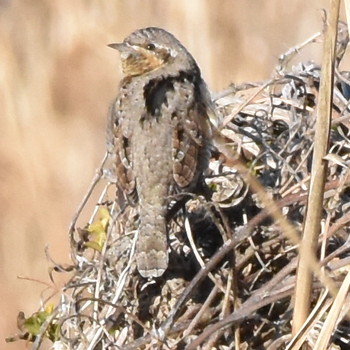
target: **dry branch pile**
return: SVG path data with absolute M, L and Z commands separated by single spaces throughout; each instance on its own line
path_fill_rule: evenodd
M 298 249 L 285 236 L 282 228 L 271 219 L 268 210 L 236 169 L 237 164 L 244 164 L 263 186 L 269 198 L 275 202 L 297 231 L 301 234 L 309 184 L 320 73 L 320 66 L 313 62 L 297 63 L 288 69 L 286 61 L 299 50 L 291 50 L 281 61 L 272 80 L 230 88 L 216 97 L 217 110 L 222 122 L 221 134 L 235 158 L 224 157 L 219 151 L 213 152 L 206 182 L 212 193 L 211 201 L 195 194 L 169 223 L 169 238 L 171 249 L 169 268 L 161 278 L 153 281 L 142 279 L 135 269 L 134 250 L 137 234 L 137 213 L 116 196 L 117 188 L 110 176 L 108 158 L 102 165 L 91 191 L 99 196 L 95 210 L 89 223 L 74 224 L 71 229 L 73 276 L 62 291 L 59 304 L 39 320 L 37 314 L 22 322 L 22 330 L 28 334 L 28 322 L 40 322 L 40 331 L 33 338 L 37 349 L 45 336 L 51 338 L 56 349 L 195 349 L 193 342 L 196 338 L 201 349 L 232 349 L 240 343 L 240 349 L 283 349 L 291 340 L 292 295 L 294 291 Z M 319 241 L 320 263 L 339 287 L 348 269 L 350 244 L 348 239 L 350 214 L 349 210 L 350 188 L 349 164 L 350 144 L 350 112 L 348 105 L 350 86 L 347 73 L 336 70 L 329 154 L 327 158 L 329 166 L 324 197 L 323 228 Z M 332 301 L 319 281 L 315 280 L 312 304 L 315 312 L 305 335 L 311 345 L 317 338 Z M 332 339 L 333 348 L 348 348 L 350 344 L 349 321 L 344 317 L 349 307 L 345 304 Z M 339 35 L 337 57 L 339 66 L 348 39 L 347 35 Z

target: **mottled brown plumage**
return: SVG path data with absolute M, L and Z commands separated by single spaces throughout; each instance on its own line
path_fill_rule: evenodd
M 119 185 L 132 205 L 137 206 L 140 217 L 139 235 L 137 245 L 137 268 L 142 277 L 160 277 L 168 267 L 168 252 L 166 218 L 170 194 L 193 191 L 208 164 L 210 139 L 211 135 L 209 120 L 211 112 L 211 102 L 209 93 L 194 59 L 190 54 L 174 36 L 162 29 L 152 27 L 135 31 L 125 39 L 123 43 L 109 45 L 120 51 L 123 71 L 125 76 L 121 82 L 119 94 L 113 106 L 114 142 L 116 161 L 115 167 Z

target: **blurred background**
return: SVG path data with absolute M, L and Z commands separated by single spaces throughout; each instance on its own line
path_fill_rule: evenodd
M 69 242 L 67 232 L 70 221 L 86 191 L 104 153 L 106 116 L 109 104 L 116 95 L 120 78 L 119 54 L 105 45 L 120 41 L 137 28 L 148 26 L 160 26 L 171 32 L 182 41 L 196 59 L 211 90 L 218 91 L 225 89 L 230 83 L 251 82 L 271 78 L 279 55 L 322 29 L 322 8 L 328 8 L 328 0 L 295 0 L 290 2 L 277 0 L 167 0 L 100 1 L 84 0 L 0 0 L 0 116 L 1 120 L 0 155 L 0 211 L 1 215 L 0 234 L 0 348 L 5 349 L 26 349 L 25 341 L 5 345 L 4 338 L 17 333 L 16 318 L 19 311 L 24 311 L 27 316 L 39 309 L 41 299 L 58 290 L 69 275 L 55 276 L 56 285 L 50 281 L 48 271 L 50 264 L 45 255 L 46 245 L 51 257 L 58 263 L 69 264 Z M 303 58 L 319 60 L 320 43 L 312 45 L 301 54 Z M 50 290 L 44 290 L 50 284 Z

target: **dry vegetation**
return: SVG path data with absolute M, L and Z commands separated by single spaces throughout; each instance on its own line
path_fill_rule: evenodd
M 276 56 L 290 47 L 290 32 L 294 32 L 293 43 L 302 42 L 321 29 L 321 13 L 311 13 L 329 1 L 303 3 L 303 19 L 296 0 L 293 8 L 282 7 L 272 0 L 258 5 L 234 5 L 229 1 L 220 1 L 220 7 L 197 1 L 187 8 L 185 0 L 169 6 L 160 1 L 144 7 L 143 17 L 134 16 L 140 2 L 102 2 L 98 5 L 85 1 L 44 1 L 38 2 L 0 1 L 0 95 L 4 124 L 0 153 L 2 180 L 0 189 L 2 196 L 1 254 L 3 261 L 2 309 L 9 315 L 0 322 L 6 337 L 17 332 L 14 327 L 17 310 L 23 310 L 18 319 L 19 338 L 33 340 L 35 348 L 51 348 L 49 339 L 70 349 L 157 349 L 195 349 L 194 340 L 205 349 L 251 349 L 284 349 L 289 342 L 291 349 L 297 349 L 299 339 L 292 340 L 291 324 L 298 250 L 296 246 L 306 211 L 307 192 L 310 182 L 315 130 L 315 118 L 320 92 L 320 59 L 314 52 L 322 49 L 322 35 L 318 35 L 279 61 Z M 115 198 L 115 185 L 108 176 L 110 164 L 107 159 L 96 176 L 96 185 L 68 235 L 66 228 L 104 151 L 104 132 L 106 109 L 116 90 L 117 74 L 114 54 L 103 51 L 105 43 L 119 40 L 136 28 L 147 25 L 161 25 L 177 35 L 196 57 L 210 86 L 221 92 L 213 94 L 223 126 L 218 142 L 219 151 L 213 156 L 206 182 L 213 192 L 210 202 L 196 195 L 169 225 L 169 237 L 173 251 L 168 271 L 161 279 L 151 283 L 142 280 L 135 269 L 133 257 L 137 219 L 131 208 L 121 209 Z M 322 215 L 322 231 L 317 244 L 320 262 L 314 269 L 317 274 L 310 299 L 314 312 L 299 340 L 307 339 L 314 347 L 322 328 L 337 329 L 331 339 L 332 347 L 345 349 L 350 346 L 348 308 L 335 310 L 337 303 L 347 305 L 349 230 L 349 111 L 347 105 L 350 86 L 347 73 L 342 73 L 347 57 L 341 49 L 348 38 L 343 34 L 338 37 L 337 62 L 327 172 Z M 32 313 L 38 306 L 42 285 L 28 281 L 14 281 L 18 274 L 45 279 L 48 267 L 52 268 L 39 313 Z M 48 256 L 66 264 L 43 261 L 45 243 L 50 245 Z M 275 35 L 272 45 L 258 31 Z M 310 30 L 311 18 L 319 18 L 315 31 Z M 252 81 L 227 88 L 230 81 Z M 23 340 L 7 346 L 18 349 L 25 344 Z M 279 30 L 287 16 L 290 22 L 285 31 Z M 325 280 L 325 270 L 333 283 Z M 72 256 L 72 262 L 67 262 L 68 251 Z M 244 28 L 249 35 L 241 37 Z M 272 55 L 266 46 L 274 47 Z M 345 291 L 336 294 L 341 286 Z M 332 315 L 335 325 L 330 325 Z

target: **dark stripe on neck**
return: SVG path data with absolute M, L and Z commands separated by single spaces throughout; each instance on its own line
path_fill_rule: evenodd
M 160 112 L 162 105 L 168 103 L 166 95 L 167 91 L 174 91 L 174 84 L 178 82 L 183 83 L 187 81 L 194 85 L 195 97 L 196 98 L 199 92 L 199 84 L 201 80 L 199 68 L 195 67 L 197 68 L 190 71 L 180 71 L 178 75 L 174 76 L 161 76 L 157 78 L 152 79 L 145 85 L 144 89 L 144 93 L 145 103 L 146 109 L 149 115 L 154 116 L 160 116 Z

